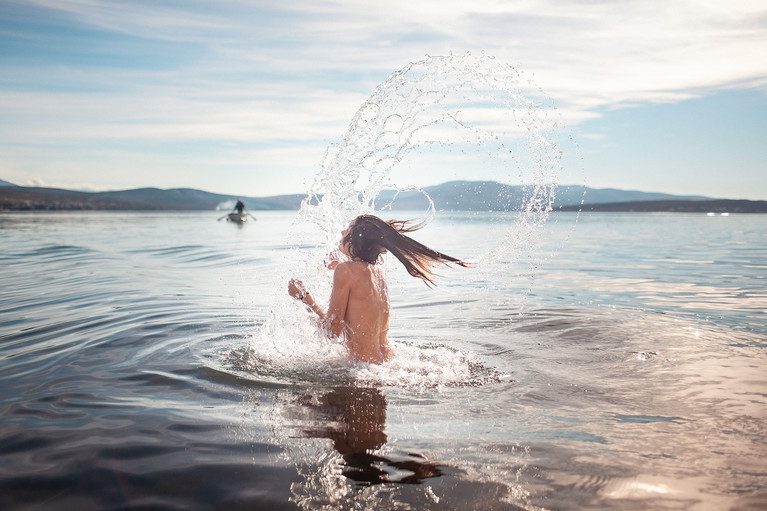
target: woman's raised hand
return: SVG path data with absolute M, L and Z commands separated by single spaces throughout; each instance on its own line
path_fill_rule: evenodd
M 296 299 L 303 301 L 308 293 L 308 291 L 302 281 L 295 279 L 291 279 L 288 284 L 288 292 L 290 296 Z

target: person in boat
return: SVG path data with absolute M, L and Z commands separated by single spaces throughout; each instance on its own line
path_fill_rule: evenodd
M 318 305 L 301 280 L 291 279 L 288 285 L 289 295 L 301 301 L 322 320 L 333 337 L 343 336 L 351 358 L 357 361 L 379 364 L 391 359 L 395 353 L 388 340 L 389 316 L 390 308 L 387 283 L 380 264 L 382 253 L 390 252 L 403 264 L 410 275 L 421 279 L 430 287 L 435 285 L 432 266 L 454 264 L 468 268 L 467 263 L 424 246 L 405 234 L 421 228 L 423 224 L 413 225 L 407 221 L 385 221 L 373 215 L 361 215 L 352 221 L 341 234 L 340 251 L 346 259 L 335 265 L 330 302 L 326 311 Z
M 238 200 L 234 208 L 238 214 L 242 214 L 245 208 L 245 207 L 244 203 L 240 200 Z

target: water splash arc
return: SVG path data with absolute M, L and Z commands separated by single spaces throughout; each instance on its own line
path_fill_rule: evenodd
M 532 89 L 537 98 L 532 99 L 521 92 L 524 78 L 516 67 L 502 63 L 489 56 L 467 54 L 462 56 L 429 57 L 409 64 L 389 76 L 358 109 L 341 141 L 328 147 L 319 170 L 302 205 L 299 220 L 315 226 L 324 236 L 324 247 L 333 249 L 338 242 L 338 234 L 356 215 L 389 209 L 393 201 L 380 200 L 382 190 L 422 191 L 428 199 L 427 220 L 435 215 L 434 204 L 423 191 L 424 183 L 418 178 L 439 165 L 465 175 L 478 170 L 490 179 L 503 183 L 524 185 L 522 197 L 502 197 L 500 203 L 520 213 L 517 222 L 508 232 L 504 243 L 485 254 L 474 254 L 480 259 L 495 259 L 509 254 L 528 241 L 531 234 L 545 222 L 554 200 L 561 155 L 551 135 L 557 124 L 549 118 L 549 110 L 540 107 L 541 93 Z

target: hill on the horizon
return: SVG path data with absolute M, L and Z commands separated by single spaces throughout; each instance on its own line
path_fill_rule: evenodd
M 164 189 L 148 188 L 102 192 L 86 192 L 48 188 L 24 187 L 0 180 L 0 210 L 205 210 L 230 209 L 237 199 L 242 199 L 247 208 L 254 211 L 273 210 L 297 210 L 306 196 L 302 194 L 283 195 L 267 197 L 246 197 L 213 193 L 189 188 Z M 632 209 L 608 205 L 628 203 L 639 204 L 642 211 L 681 211 L 690 209 L 691 205 L 672 206 L 668 204 L 719 200 L 698 196 L 686 196 L 616 189 L 595 189 L 582 186 L 562 185 L 556 189 L 554 209 L 577 210 L 583 205 L 583 210 L 598 210 L 592 205 L 600 205 L 601 211 L 628 211 Z M 425 187 L 424 191 L 432 199 L 437 210 L 473 211 L 511 211 L 519 209 L 528 190 L 523 186 L 508 185 L 492 181 L 452 181 L 438 185 Z M 428 206 L 428 199 L 419 191 L 397 192 L 385 189 L 377 198 L 376 205 L 379 209 L 387 205 L 394 210 L 424 211 Z M 761 201 L 738 201 L 742 210 L 762 210 Z
M 492 181 L 451 181 L 440 185 L 425 187 L 424 191 L 431 197 L 437 210 L 500 211 L 511 211 L 519 209 L 523 200 L 530 192 L 529 187 L 518 185 L 508 185 Z M 578 206 L 582 203 L 605 203 L 629 201 L 681 200 L 708 200 L 712 198 L 699 196 L 684 196 L 659 193 L 611 189 L 595 189 L 582 186 L 562 185 L 555 190 L 555 198 L 552 206 L 556 209 L 565 206 Z M 380 207 L 391 202 L 391 208 L 395 210 L 419 210 L 428 208 L 428 200 L 423 193 L 415 191 L 401 192 L 386 190 L 379 195 L 375 206 Z
M 10 186 L 0 186 L 0 210 L 215 210 L 221 208 L 232 208 L 237 199 L 242 199 L 250 210 L 290 210 L 299 208 L 304 195 L 290 195 L 260 198 L 241 197 L 232 195 L 216 194 L 200 190 L 184 188 L 172 189 L 144 188 L 118 191 L 96 192 L 86 192 L 51 188 L 21 187 L 9 183 Z

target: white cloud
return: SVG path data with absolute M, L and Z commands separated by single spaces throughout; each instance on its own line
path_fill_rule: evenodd
M 765 87 L 767 79 L 767 7 L 762 2 L 686 1 L 651 1 L 589 2 L 556 0 L 517 2 L 496 1 L 450 2 L 397 0 L 379 5 L 357 1 L 291 2 L 283 5 L 279 20 L 273 13 L 247 2 L 218 2 L 215 8 L 194 1 L 175 8 L 152 3 L 108 2 L 96 0 L 34 0 L 37 4 L 66 12 L 84 23 L 145 38 L 200 44 L 207 49 L 199 63 L 212 69 L 186 69 L 188 80 L 203 72 L 212 79 L 210 70 L 222 76 L 218 83 L 228 89 L 227 73 L 278 73 L 269 79 L 279 86 L 295 87 L 297 76 L 309 75 L 304 92 L 319 87 L 345 91 L 360 88 L 359 78 L 373 72 L 375 84 L 404 64 L 430 54 L 481 50 L 511 63 L 521 62 L 556 101 L 587 109 L 644 101 L 675 101 L 721 88 L 740 85 Z M 341 71 L 355 83 L 347 83 L 332 73 Z M 160 71 L 159 79 L 173 79 Z
M 370 92 L 392 72 L 426 55 L 484 53 L 518 66 L 553 99 L 564 122 L 572 126 L 596 118 L 601 111 L 649 102 L 672 103 L 732 88 L 767 88 L 767 5 L 762 1 L 685 0 L 659 1 L 474 0 L 394 0 L 376 3 L 348 0 L 287 2 L 271 5 L 241 0 L 177 3 L 92 0 L 28 0 L 14 5 L 48 9 L 55 22 L 70 25 L 73 33 L 85 26 L 123 36 L 121 44 L 136 44 L 132 65 L 110 62 L 103 66 L 71 60 L 53 64 L 26 59 L 9 64 L 0 80 L 0 138 L 5 146 L 35 144 L 39 151 L 55 151 L 58 146 L 102 146 L 100 160 L 89 164 L 84 155 L 79 168 L 107 166 L 126 170 L 126 162 L 108 159 L 127 152 L 121 144 L 133 143 L 131 161 L 138 166 L 159 158 L 157 146 L 201 140 L 221 147 L 204 157 L 209 165 L 252 167 L 254 162 L 314 171 L 318 148 L 342 137 L 351 117 Z M 141 66 L 142 47 L 139 42 L 161 42 L 153 66 Z M 161 159 L 169 172 L 174 165 L 172 154 Z M 50 152 L 48 168 L 64 153 Z M 38 45 L 55 44 L 42 35 Z M 184 50 L 185 59 L 177 59 L 174 52 Z M 188 163 L 181 153 L 176 162 Z

